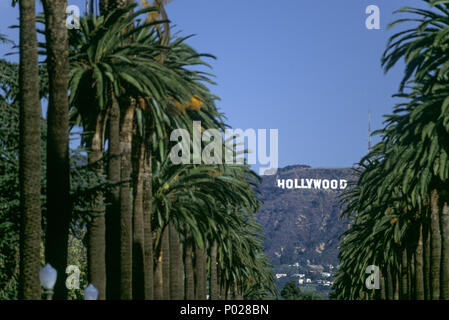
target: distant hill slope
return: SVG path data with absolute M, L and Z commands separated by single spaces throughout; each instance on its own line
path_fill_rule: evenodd
M 262 197 L 264 203 L 258 214 L 257 218 L 264 228 L 265 242 L 265 250 L 269 257 L 271 263 L 275 265 L 299 263 L 306 264 L 308 259 L 310 264 L 317 265 L 337 265 L 339 237 L 347 228 L 347 224 L 339 219 L 341 209 L 337 199 L 340 190 L 325 189 L 283 189 L 277 187 L 277 179 L 296 179 L 299 186 L 302 178 L 304 185 L 308 179 L 351 180 L 351 169 L 347 168 L 339 169 L 331 169 L 311 168 L 307 166 L 299 165 L 297 166 L 289 166 L 278 170 L 277 174 L 272 176 L 265 176 L 261 187 Z

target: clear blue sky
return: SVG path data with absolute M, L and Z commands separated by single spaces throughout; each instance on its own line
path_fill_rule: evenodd
M 412 0 L 356 0 L 334 1 L 278 0 L 274 1 L 260 0 L 230 1 L 208 0 L 175 0 L 166 7 L 170 18 L 183 35 L 197 34 L 190 42 L 198 51 L 216 55 L 219 59 L 212 62 L 218 85 L 212 88 L 222 100 L 218 106 L 226 115 L 233 128 L 279 129 L 279 167 L 294 164 L 306 164 L 316 167 L 345 167 L 353 165 L 367 150 L 367 127 L 368 109 L 372 112 L 372 129 L 382 128 L 383 114 L 390 113 L 396 101 L 390 96 L 396 92 L 403 70 L 401 65 L 385 76 L 380 66 L 380 58 L 388 39 L 398 28 L 388 31 L 385 26 L 394 19 L 392 12 L 405 5 L 420 6 L 424 1 Z M 0 0 L 0 31 L 18 42 L 17 31 L 7 29 L 8 25 L 17 24 L 18 8 L 9 8 L 10 0 Z M 381 30 L 367 30 L 365 26 L 365 8 L 373 4 L 380 8 Z M 69 4 L 84 6 L 85 0 L 69 0 Z M 4 54 L 6 49 L 2 46 L 0 54 Z

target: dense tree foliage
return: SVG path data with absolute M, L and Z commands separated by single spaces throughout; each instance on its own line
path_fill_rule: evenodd
M 390 70 L 399 60 L 404 59 L 406 65 L 404 77 L 397 96 L 402 102 L 396 106 L 392 115 L 387 116 L 385 128 L 377 132 L 383 138 L 361 161 L 357 170 L 358 180 L 342 199 L 346 208 L 344 214 L 352 219 L 353 225 L 343 236 L 340 255 L 340 263 L 334 285 L 337 299 L 449 299 L 449 213 L 447 188 L 449 175 L 448 150 L 449 127 L 448 114 L 449 98 L 448 89 L 449 81 L 447 48 L 449 43 L 449 1 L 426 1 L 432 7 L 427 10 L 406 7 L 398 11 L 408 16 L 395 22 L 392 26 L 405 22 L 415 25 L 392 36 L 382 59 L 386 71 Z M 370 290 L 365 286 L 366 268 L 372 264 L 380 268 L 380 290 Z

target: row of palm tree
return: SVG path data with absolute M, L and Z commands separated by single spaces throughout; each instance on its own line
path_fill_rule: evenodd
M 260 298 L 274 293 L 272 270 L 263 251 L 260 227 L 254 219 L 260 204 L 257 195 L 259 177 L 245 165 L 204 164 L 176 165 L 170 161 L 170 150 L 177 143 L 169 140 L 173 129 L 184 128 L 194 134 L 193 121 L 201 121 L 202 130 L 215 129 L 223 132 L 227 126 L 215 103 L 217 99 L 206 86 L 213 83 L 210 74 L 193 69 L 199 66 L 208 66 L 204 59 L 212 56 L 198 53 L 187 44 L 188 37 L 172 37 L 163 1 L 155 1 L 151 6 L 143 0 L 143 8 L 138 9 L 134 1 L 99 0 L 100 13 L 93 10 L 80 19 L 80 29 L 67 30 L 64 26 L 66 0 L 44 0 L 44 19 L 35 17 L 34 1 L 20 0 L 20 109 L 21 136 L 20 169 L 22 217 L 19 297 L 23 299 L 39 299 L 41 293 L 37 276 L 41 263 L 41 236 L 45 233 L 45 261 L 55 267 L 59 275 L 64 275 L 67 264 L 69 234 L 71 229 L 81 230 L 87 249 L 87 278 L 99 291 L 99 299 L 191 299 Z M 87 167 L 94 178 L 90 181 L 83 214 L 75 214 L 70 180 L 69 131 L 77 126 L 82 130 L 81 142 L 86 151 Z M 45 34 L 45 43 L 41 43 L 39 53 L 44 55 L 49 81 L 47 123 L 45 208 L 41 207 L 40 102 L 37 33 Z M 59 276 L 55 289 L 55 299 L 67 299 L 64 276 Z M 36 30 L 36 20 L 43 23 L 45 30 Z M 223 152 L 236 152 L 234 147 L 224 146 Z M 44 231 L 41 225 L 43 208 L 44 213 Z
M 351 228 L 343 235 L 340 256 L 340 262 L 334 285 L 336 297 L 342 299 L 411 299 L 426 300 L 449 299 L 449 196 L 447 187 L 449 176 L 448 148 L 449 144 L 449 90 L 449 55 L 449 1 L 438 1 L 424 0 L 430 7 L 426 9 L 405 7 L 398 11 L 408 16 L 391 24 L 407 23 L 409 27 L 391 37 L 382 59 L 383 66 L 387 72 L 401 60 L 405 59 L 405 72 L 397 97 L 402 100 L 395 108 L 393 114 L 386 117 L 386 127 L 378 132 L 382 138 L 361 161 L 355 173 L 356 181 L 342 199 L 345 206 L 344 215 L 352 220 Z M 368 276 L 366 269 L 370 264 L 380 267 L 379 290 L 367 288 L 365 281 Z

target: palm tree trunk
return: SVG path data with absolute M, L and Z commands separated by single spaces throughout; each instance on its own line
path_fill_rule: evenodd
M 169 229 L 168 224 L 164 229 L 162 233 L 161 243 L 162 261 L 162 284 L 163 300 L 170 300 L 170 256 L 169 233 Z
M 441 267 L 440 290 L 440 298 L 443 300 L 449 300 L 449 207 L 448 202 L 444 201 L 440 217 L 441 239 L 442 237 L 441 246 Z
M 146 300 L 154 300 L 154 269 L 153 246 L 152 234 L 151 219 L 152 185 L 152 170 L 151 153 L 148 147 L 145 154 L 144 163 L 144 191 L 143 196 L 144 232 L 144 236 L 145 260 L 144 281 L 145 283 L 144 287 Z
M 159 246 L 159 247 L 156 264 L 154 275 L 154 299 L 157 300 L 162 300 L 164 299 L 163 290 L 163 282 L 162 261 L 162 253 L 161 246 Z
M 206 300 L 206 259 L 204 251 L 204 248 L 199 248 L 198 245 L 195 249 L 195 288 L 196 300 Z
M 408 300 L 408 276 L 407 251 L 408 250 L 404 249 L 402 255 L 402 259 L 401 268 L 400 272 L 401 272 L 400 282 L 400 286 L 401 300 Z
M 224 300 L 223 287 L 222 289 L 221 282 L 221 269 L 219 264 L 217 264 L 217 277 L 218 295 L 218 300 Z M 217 254 L 217 263 L 219 260 L 218 255 L 218 251 Z
M 179 260 L 178 267 L 178 281 L 180 285 L 180 291 L 178 297 L 182 301 L 185 297 L 185 284 L 184 261 L 183 256 L 184 248 L 183 250 L 184 245 L 180 240 L 179 245 L 179 249 L 178 262 Z
M 130 193 L 131 175 L 131 157 L 134 113 L 135 109 L 135 100 L 131 99 L 129 106 L 125 109 L 122 115 L 122 121 L 120 133 L 121 165 L 120 207 L 120 269 L 121 275 L 120 282 L 120 292 L 122 300 L 128 300 L 132 299 L 132 217 Z
M 169 275 L 170 295 L 170 300 L 183 300 L 183 294 L 181 282 L 181 277 L 180 273 L 182 266 L 182 258 L 180 249 L 180 242 L 178 233 L 172 222 L 170 222 L 169 227 L 169 242 L 170 264 L 169 270 L 170 276 Z
M 97 196 L 94 203 L 91 208 L 91 220 L 88 225 L 88 230 L 87 234 L 88 240 L 87 250 L 88 266 L 88 275 L 89 283 L 91 283 L 99 290 L 98 300 L 105 300 L 106 280 L 105 242 L 105 209 L 103 205 L 103 194 L 99 193 Z M 103 148 L 104 144 L 103 139 L 104 115 L 99 113 L 95 122 L 94 128 L 88 128 L 88 132 L 92 129 L 94 133 L 90 141 L 88 148 L 88 160 L 89 164 L 94 170 L 99 178 L 103 175 L 103 166 L 102 162 L 103 156 Z
M 117 100 L 111 88 L 111 106 L 109 110 L 108 143 L 108 179 L 112 186 L 109 195 L 109 201 L 110 205 L 107 207 L 106 222 L 106 255 L 107 267 L 106 271 L 107 277 L 107 299 L 116 300 L 120 298 L 120 208 L 120 189 L 119 185 L 121 177 L 120 137 L 120 109 Z
M 162 286 L 163 300 L 170 300 L 170 257 L 169 234 L 169 228 L 167 224 L 162 232 L 161 241 L 162 267 Z
M 217 243 L 218 242 L 214 241 L 211 248 L 210 253 L 210 299 L 213 300 L 218 300 L 219 298 L 218 276 L 217 275 Z
M 195 284 L 194 280 L 193 257 L 193 253 L 191 239 L 187 238 L 185 245 L 186 248 L 185 253 L 185 296 L 186 300 L 194 300 L 195 298 Z
M 385 289 L 386 283 L 385 278 L 383 274 L 383 272 L 381 272 L 380 275 L 380 292 L 379 299 L 382 300 L 386 300 L 386 287 Z
M 238 285 L 236 283 L 234 287 L 235 296 L 235 300 L 243 300 L 243 295 Z
M 431 250 L 430 243 L 431 243 L 430 238 L 430 228 L 429 223 L 430 219 L 426 212 L 426 214 L 423 226 L 423 264 L 424 284 L 424 288 L 425 300 L 430 300 L 431 298 L 430 265 L 431 265 L 430 260 L 430 254 Z
M 431 272 L 430 276 L 431 286 L 431 300 L 438 300 L 440 297 L 440 278 L 441 256 L 441 238 L 439 220 L 439 196 L 437 190 L 433 190 L 431 193 L 431 215 L 430 220 L 431 238 L 430 236 L 431 244 Z
M 39 93 L 39 81 L 37 43 L 35 21 L 35 0 L 21 0 L 20 5 L 20 69 L 19 73 L 20 101 L 20 123 L 19 166 L 20 174 L 19 178 L 20 184 L 21 225 L 20 232 L 20 252 L 19 299 L 36 300 L 41 299 L 41 290 L 38 275 L 40 267 L 41 223 L 41 136 L 40 132 L 41 108 Z
M 145 259 L 144 218 L 143 195 L 144 160 L 145 146 L 142 139 L 136 135 L 134 138 L 133 154 L 134 172 L 133 178 L 134 186 L 133 191 L 134 195 L 133 199 L 134 203 L 133 208 L 133 247 L 132 251 L 133 263 L 133 299 L 144 300 L 145 296 Z
M 68 84 L 67 80 L 69 69 L 67 29 L 65 23 L 67 0 L 43 0 L 46 25 L 47 63 L 49 83 L 49 100 L 47 116 L 47 217 L 46 244 L 46 261 L 56 269 L 59 275 L 55 286 L 54 299 L 67 299 L 67 294 L 64 277 L 67 263 L 69 226 L 71 218 L 69 150 L 69 117 L 68 94 Z
M 400 287 L 400 282 L 399 271 L 396 271 L 394 277 L 394 300 L 399 300 L 400 296 L 399 297 Z
M 414 275 L 415 275 L 414 279 L 415 285 L 415 300 L 425 300 L 424 272 L 423 267 L 423 231 L 423 227 L 424 226 L 420 225 L 419 230 L 419 234 L 418 243 L 416 248 L 415 259 L 415 271 Z
M 415 280 L 415 255 L 413 251 L 412 252 L 412 247 L 410 247 L 407 252 L 408 264 L 408 281 L 407 279 L 408 285 L 408 299 L 411 300 L 416 300 L 416 288 L 414 278 Z

